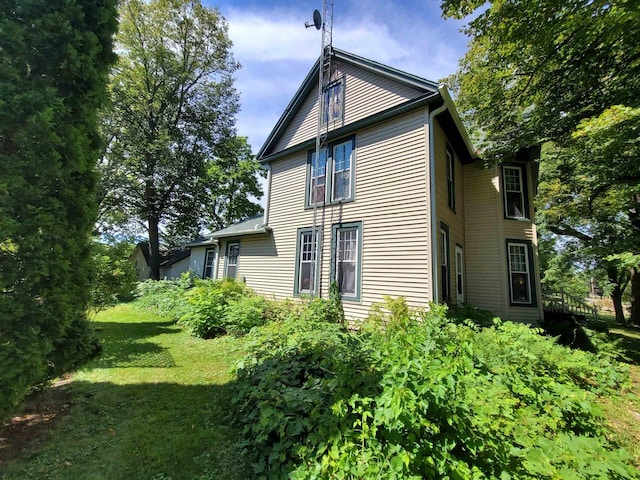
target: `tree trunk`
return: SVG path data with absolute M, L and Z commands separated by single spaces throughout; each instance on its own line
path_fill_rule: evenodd
M 615 314 L 616 319 L 616 323 L 621 324 L 625 323 L 624 313 L 622 303 L 622 296 L 623 290 L 620 284 L 618 277 L 618 270 L 615 265 L 609 264 L 607 267 L 607 273 L 609 281 L 614 285 L 614 287 L 611 293 Z
M 148 218 L 149 243 L 149 263 L 151 278 L 158 281 L 160 278 L 160 261 L 159 238 L 159 226 L 158 228 L 159 220 L 156 218 Z
M 640 325 L 640 267 L 631 267 L 630 289 L 631 299 L 631 311 L 629 320 L 631 324 L 636 325 Z

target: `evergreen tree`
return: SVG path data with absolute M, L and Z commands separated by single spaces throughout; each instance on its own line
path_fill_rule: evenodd
M 108 71 L 114 59 L 112 37 L 117 25 L 115 0 L 70 0 L 63 2 L 50 2 L 46 0 L 5 0 L 0 3 L 0 366 L 0 417 L 6 415 L 35 384 L 75 366 L 91 353 L 92 341 L 86 316 L 91 270 L 91 234 L 96 217 L 95 197 L 96 181 L 95 164 L 98 156 L 97 111 L 105 100 Z

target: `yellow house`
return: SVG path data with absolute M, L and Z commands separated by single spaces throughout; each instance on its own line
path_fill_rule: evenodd
M 318 96 L 318 62 L 314 65 L 257 155 L 269 172 L 265 214 L 220 230 L 201 242 L 191 243 L 191 269 L 204 277 L 238 276 L 259 293 L 278 298 L 316 293 L 326 298 L 331 281 L 338 282 L 347 318 L 365 318 L 371 306 L 387 295 L 405 297 L 411 306 L 423 306 L 432 301 L 472 304 L 492 311 L 506 319 L 534 322 L 542 317 L 536 229 L 533 220 L 533 198 L 537 175 L 535 150 L 516 152 L 502 164 L 483 169 L 446 88 L 424 79 L 338 49 L 332 49 L 331 81 Z M 327 148 L 316 158 L 316 138 L 319 122 L 328 135 Z M 319 103 L 323 103 L 323 116 L 319 115 Z

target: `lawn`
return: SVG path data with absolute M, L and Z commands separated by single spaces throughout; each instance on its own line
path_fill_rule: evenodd
M 252 478 L 236 447 L 237 433 L 231 425 L 228 409 L 232 386 L 231 368 L 242 355 L 243 341 L 229 336 L 208 340 L 193 338 L 179 327 L 156 316 L 136 309 L 131 305 L 121 305 L 97 315 L 95 324 L 103 344 L 103 354 L 73 376 L 36 395 L 29 405 L 38 407 L 38 421 L 33 421 L 27 409 L 21 418 L 34 427 L 0 431 L 0 479 L 121 479 L 134 480 L 221 479 L 230 480 Z M 618 340 L 631 364 L 633 391 L 616 397 L 600 399 L 613 439 L 634 455 L 636 464 L 640 466 L 640 400 L 635 396 L 640 390 L 640 329 L 613 328 L 609 336 Z M 23 437 L 14 445 L 2 440 L 18 433 Z
M 180 479 L 246 479 L 234 445 L 236 437 L 228 416 L 230 368 L 241 353 L 241 341 L 230 337 L 208 340 L 194 339 L 180 328 L 149 313 L 138 311 L 130 305 L 121 305 L 98 315 L 95 323 L 104 347 L 103 355 L 73 375 L 73 382 L 59 385 L 42 394 L 46 399 L 65 398 L 58 418 L 40 437 L 28 442 L 25 451 L 11 455 L 0 464 L 0 479 L 152 479 L 157 480 Z

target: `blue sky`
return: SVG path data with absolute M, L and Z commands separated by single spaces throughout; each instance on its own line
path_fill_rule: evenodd
M 205 5 L 217 6 L 229 24 L 229 34 L 234 44 L 233 51 L 235 59 L 243 65 L 237 73 L 235 85 L 240 94 L 241 110 L 238 116 L 238 135 L 248 136 L 253 152 L 257 152 L 320 53 L 321 34 L 313 28 L 305 29 L 305 21 L 311 22 L 313 9 L 322 10 L 322 0 L 202 0 Z M 381 1 L 371 0 L 334 0 L 333 46 L 431 80 L 437 81 L 456 70 L 458 61 L 466 51 L 467 38 L 460 32 L 463 22 L 442 19 L 438 0 Z

